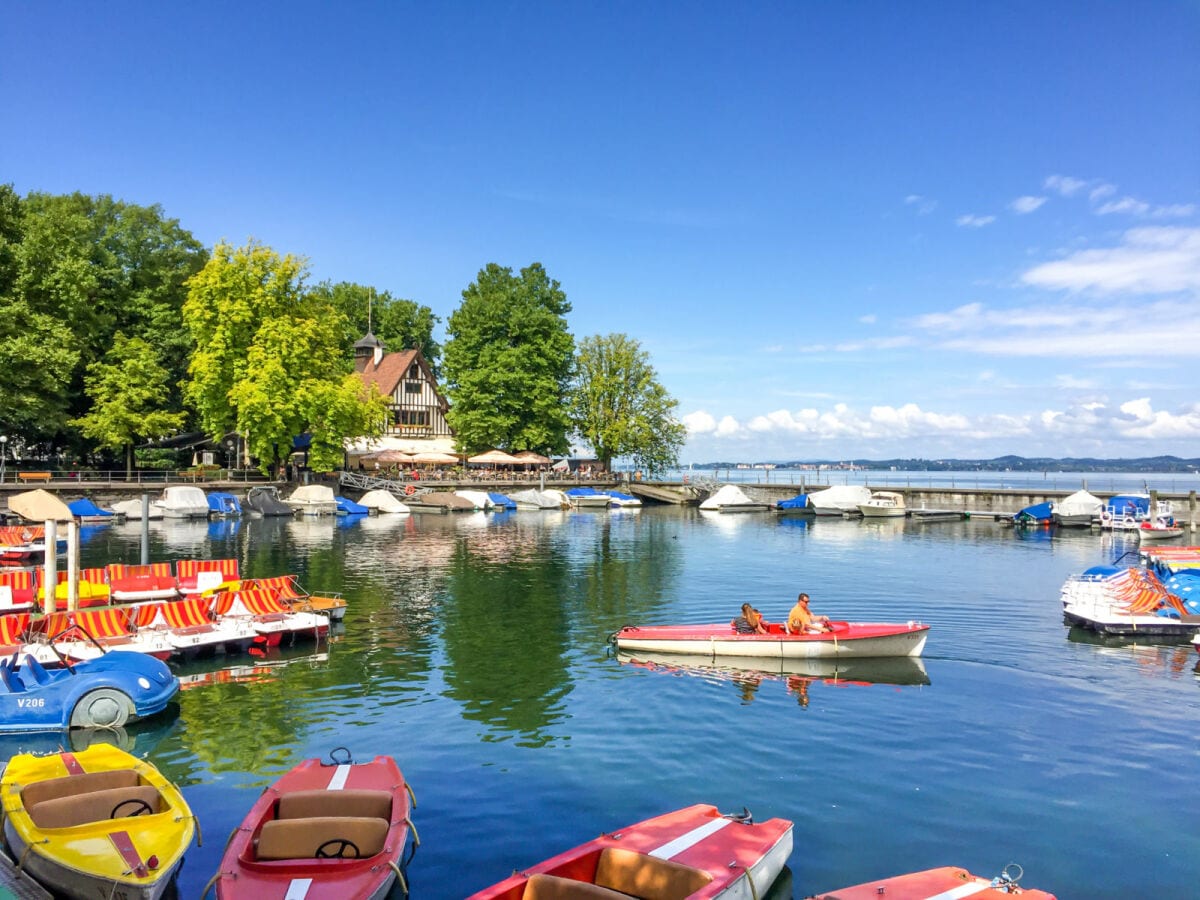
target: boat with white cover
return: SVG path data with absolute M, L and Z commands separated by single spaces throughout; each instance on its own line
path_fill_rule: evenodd
M 175 485 L 166 487 L 158 503 L 165 519 L 208 519 L 210 512 L 210 506 L 205 492 L 197 487 L 185 485 Z
M 824 490 L 809 494 L 809 503 L 817 516 L 829 516 L 856 515 L 860 513 L 859 506 L 871 499 L 871 491 L 864 486 L 854 485 L 835 485 Z
M 113 512 L 127 520 L 141 520 L 143 516 L 143 505 L 141 499 L 131 499 L 114 502 L 111 507 Z M 146 506 L 146 519 L 151 520 L 161 520 L 164 516 L 162 506 L 156 501 L 150 501 Z
M 284 501 L 289 507 L 303 515 L 336 515 L 337 509 L 337 501 L 333 489 L 324 485 L 310 484 L 299 487 Z
M 562 503 L 558 498 L 534 489 L 527 489 L 514 492 L 508 495 L 515 503 L 518 510 L 539 510 L 562 509 Z
M 727 513 L 748 512 L 764 512 L 770 509 L 770 504 L 764 501 L 755 501 L 739 487 L 731 484 L 722 486 L 699 504 L 699 508 L 704 511 Z
M 406 514 L 410 513 L 409 507 L 391 492 L 387 490 L 373 490 L 364 493 L 359 500 L 360 504 L 381 514 Z
M 1052 502 L 1051 507 L 1052 518 L 1054 522 L 1063 527 L 1090 527 L 1094 521 L 1098 521 L 1104 508 L 1104 501 L 1085 490 L 1080 490 L 1059 501 Z

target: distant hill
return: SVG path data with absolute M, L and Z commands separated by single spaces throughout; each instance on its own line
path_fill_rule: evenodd
M 1164 456 L 1124 459 L 1077 458 L 1028 458 L 1011 455 L 985 460 L 959 459 L 887 459 L 883 460 L 851 459 L 827 460 L 758 461 L 750 465 L 772 464 L 779 469 L 810 467 L 816 465 L 836 467 L 853 467 L 873 470 L 932 471 L 1029 471 L 1033 472 L 1056 471 L 1079 472 L 1136 472 L 1183 473 L 1200 471 L 1200 458 L 1184 459 L 1173 456 Z M 695 468 L 710 469 L 736 468 L 746 462 L 711 462 L 693 465 Z

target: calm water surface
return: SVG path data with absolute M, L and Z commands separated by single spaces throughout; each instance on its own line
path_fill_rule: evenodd
M 1131 549 L 1110 535 L 1012 531 L 989 522 L 915 523 L 806 520 L 648 508 L 636 513 L 514 513 L 367 519 L 352 523 L 313 520 L 151 524 L 151 560 L 236 556 L 247 576 L 297 572 L 308 589 L 343 591 L 350 604 L 344 627 L 328 647 L 255 660 L 245 657 L 188 666 L 176 714 L 131 732 L 137 747 L 179 784 L 201 820 L 205 844 L 190 851 L 179 883 L 182 897 L 196 897 L 217 867 L 225 840 L 262 788 L 300 760 L 345 744 L 359 758 L 392 753 L 416 789 L 421 846 L 409 868 L 413 898 L 457 898 L 596 834 L 696 801 L 796 821 L 790 891 L 797 896 L 910 870 L 953 863 L 990 876 L 1013 860 L 1026 868 L 1025 882 L 1070 897 L 1194 897 L 1200 833 L 1196 826 L 1200 690 L 1189 645 L 1100 644 L 1062 625 L 1058 590 L 1066 576 Z M 811 593 L 816 611 L 856 620 L 921 620 L 933 625 L 923 665 L 855 668 L 844 673 L 729 672 L 623 662 L 610 655 L 605 638 L 626 623 L 727 621 L 748 598 L 770 618 L 783 618 L 800 589 Z M 139 525 L 87 530 L 83 565 L 140 561 Z

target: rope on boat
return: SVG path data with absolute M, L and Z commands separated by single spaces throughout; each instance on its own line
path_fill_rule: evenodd
M 197 848 L 202 847 L 202 834 L 200 820 L 195 815 L 191 815 L 195 826 L 197 839 Z
M 409 817 L 406 816 L 404 820 L 413 835 L 414 843 L 414 852 L 416 847 L 420 846 L 420 841 L 418 832 L 414 824 Z
M 415 793 L 410 783 L 406 781 L 405 784 L 405 788 L 409 796 L 413 810 L 417 807 L 417 801 L 415 797 Z
M 204 900 L 210 890 L 215 884 L 221 876 L 221 872 L 219 871 L 207 882 L 198 900 Z
M 393 861 L 389 861 L 388 865 L 392 869 L 396 876 L 405 897 L 409 896 L 407 881 L 400 867 Z

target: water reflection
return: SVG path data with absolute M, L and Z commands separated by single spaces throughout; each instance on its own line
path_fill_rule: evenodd
M 176 728 L 180 711 L 178 705 L 172 703 L 161 713 L 148 720 L 114 728 L 76 729 L 16 734 L 0 734 L 0 763 L 20 753 L 30 753 L 42 755 L 66 751 L 77 752 L 98 744 L 110 744 L 136 756 L 143 757 L 154 751 L 167 735 Z
M 1193 668 L 1197 652 L 1189 636 L 1135 636 L 1106 635 L 1073 625 L 1066 636 L 1071 643 L 1094 645 L 1098 654 L 1128 658 L 1135 663 L 1142 674 L 1160 677 L 1178 678 Z
M 762 684 L 783 681 L 788 691 L 803 708 L 808 706 L 810 685 L 846 686 L 882 684 L 901 686 L 927 685 L 931 683 L 922 660 L 918 658 L 838 659 L 723 658 L 716 660 L 687 655 L 639 651 L 635 653 L 617 652 L 616 657 L 621 664 L 672 674 L 700 677 L 711 681 L 728 682 L 736 688 L 744 705 L 752 702 Z

